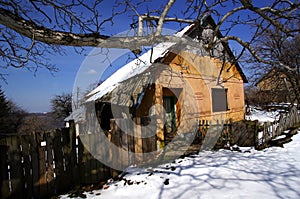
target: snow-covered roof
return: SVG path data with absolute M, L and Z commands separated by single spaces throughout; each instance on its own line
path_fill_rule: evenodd
M 119 83 L 124 81 L 134 76 L 142 73 L 151 66 L 153 62 L 159 58 L 164 56 L 168 51 L 168 49 L 176 44 L 177 43 L 168 42 L 164 42 L 157 45 L 152 49 L 148 51 L 139 57 L 130 62 L 119 69 L 96 88 L 88 94 L 89 98 L 85 101 L 88 102 L 95 101 L 111 91 L 118 86 Z M 187 26 L 180 31 L 175 34 L 173 35 L 177 37 L 181 37 L 189 30 L 194 26 L 194 24 L 190 24 L 192 25 Z

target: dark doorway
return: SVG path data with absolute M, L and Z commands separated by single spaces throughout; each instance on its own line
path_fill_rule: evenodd
M 164 117 L 164 135 L 165 141 L 167 144 L 169 142 L 173 139 L 176 134 L 177 126 L 177 115 L 179 110 L 177 110 L 178 108 L 178 100 L 177 96 L 179 96 L 181 92 L 182 89 L 173 89 L 171 90 L 167 88 L 164 88 L 163 91 L 163 106 L 165 110 Z M 175 92 L 176 94 L 176 95 L 174 94 Z
M 176 100 L 175 96 L 164 96 L 163 99 L 163 104 L 165 111 L 164 120 L 165 118 L 165 133 L 172 133 L 175 131 L 176 125 Z

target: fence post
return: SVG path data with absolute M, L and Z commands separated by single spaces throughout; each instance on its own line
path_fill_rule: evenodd
M 141 162 L 142 160 L 143 155 L 142 152 L 143 152 L 142 150 L 142 146 L 141 129 L 141 119 L 139 118 L 135 118 L 136 127 L 132 130 L 134 130 L 135 140 L 135 150 L 136 160 L 137 162 Z
M 10 194 L 9 186 L 8 171 L 8 164 L 7 159 L 8 147 L 6 144 L 6 140 L 7 139 L 3 138 L 1 139 L 0 140 L 0 198 L 8 198 Z
M 25 189 L 24 184 L 23 167 L 21 163 L 21 159 L 20 144 L 20 138 L 17 136 L 11 136 L 7 138 L 9 150 L 8 153 L 8 161 L 10 166 L 10 170 L 11 184 L 12 192 L 10 197 L 15 198 L 21 198 L 23 197 L 24 187 Z
M 24 181 L 26 185 L 25 192 L 23 197 L 30 198 L 34 198 L 34 187 L 33 164 L 32 149 L 34 146 L 33 141 L 34 143 L 34 139 L 33 139 L 31 134 L 23 135 L 20 136 L 21 140 L 21 147 L 22 145 L 21 155 L 23 160 L 22 167 L 23 165 L 23 169 Z
M 257 121 L 255 121 L 254 128 L 254 145 L 255 149 L 258 149 L 259 140 L 258 139 L 258 130 Z
M 67 132 L 65 131 L 70 129 L 68 128 L 64 128 L 66 129 L 61 129 L 57 130 L 57 134 L 53 140 L 53 148 L 54 152 L 55 168 L 56 178 L 55 180 L 57 193 L 58 192 L 66 191 L 70 186 L 69 180 L 69 176 L 66 175 L 66 166 L 65 157 L 64 153 L 63 148 L 66 142 L 66 136 L 65 136 L 62 134 Z
M 46 156 L 45 152 L 46 150 L 45 148 L 47 143 L 44 137 L 44 133 L 40 132 L 38 133 L 36 133 L 36 137 L 38 153 L 38 170 L 39 178 L 38 182 L 39 186 L 39 196 L 42 197 L 46 197 L 47 195 L 47 187 L 46 168 Z
M 263 147 L 266 147 L 267 139 L 267 122 L 264 122 L 263 129 L 263 136 L 262 143 Z

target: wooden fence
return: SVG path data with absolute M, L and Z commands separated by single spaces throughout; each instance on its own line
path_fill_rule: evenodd
M 219 121 L 212 125 L 212 121 L 200 120 L 199 123 L 199 129 L 194 142 L 196 144 L 203 144 L 204 139 L 207 135 L 208 129 L 215 128 L 215 131 L 210 131 L 209 139 L 211 139 L 212 143 L 216 143 L 214 147 L 215 149 L 222 148 L 226 147 L 227 142 L 231 145 L 237 144 L 239 146 L 253 146 L 257 149 L 262 149 L 270 146 L 271 141 L 277 137 L 283 134 L 285 131 L 297 128 L 299 128 L 300 124 L 300 116 L 299 112 L 296 107 L 292 107 L 287 113 L 281 115 L 278 121 L 270 122 L 266 122 L 261 126 L 258 121 L 246 121 L 232 122 L 231 120 Z M 219 132 L 217 136 L 215 132 Z M 206 140 L 207 143 L 207 137 Z
M 84 147 L 80 141 L 76 140 L 74 128 L 63 128 L 51 132 L 35 133 L 28 135 L 9 136 L 0 140 L 0 198 L 47 198 L 54 195 L 68 191 L 79 185 L 95 183 L 106 180 L 114 175 L 116 171 L 107 167 L 95 159 Z
M 227 120 L 218 120 L 213 123 L 213 121 L 203 120 L 199 120 L 199 124 L 198 128 L 193 144 L 203 145 L 205 140 L 205 144 L 215 149 L 219 148 L 223 148 L 232 143 L 233 139 L 232 132 L 233 123 L 231 119 Z M 213 131 L 209 131 L 209 129 L 213 129 Z M 209 144 L 210 141 L 213 144 Z
M 118 156 L 113 159 L 118 159 L 117 164 L 119 165 L 123 165 L 123 167 L 134 164 L 141 164 L 155 158 L 157 147 L 156 127 L 151 128 L 147 129 L 141 127 L 146 127 L 149 122 L 150 118 L 148 117 L 141 117 L 143 118 L 125 119 L 111 119 L 111 129 L 108 135 L 109 140 L 116 146 L 121 150 L 129 151 L 126 153 L 113 153 Z
M 141 138 L 142 129 L 140 127 L 147 124 L 149 118 L 134 118 L 135 127 L 132 126 L 132 119 L 124 120 L 123 118 L 121 123 L 116 119 L 111 119 L 111 130 L 107 134 L 108 140 L 117 147 L 118 152 L 106 145 L 102 146 L 102 142 L 96 134 L 81 134 L 78 139 L 75 134 L 74 125 L 69 128 L 58 129 L 50 132 L 38 132 L 26 135 L 18 135 L 10 136 L 0 139 L 0 198 L 47 198 L 51 196 L 63 193 L 82 185 L 98 183 L 117 176 L 120 172 L 105 165 L 95 158 L 99 153 L 109 151 L 110 155 L 106 158 L 111 158 L 111 164 L 118 164 L 125 167 L 132 164 L 145 162 L 154 157 L 150 152 L 156 152 L 156 135 Z M 120 124 L 125 128 L 133 131 L 133 134 L 126 134 L 120 129 Z M 96 150 L 97 154 L 88 147 L 86 143 L 91 143 L 91 146 Z M 120 150 L 124 149 L 133 153 L 124 154 Z M 85 130 L 84 126 L 81 130 Z
M 291 130 L 299 127 L 300 125 L 300 115 L 296 107 L 292 107 L 289 112 L 285 114 L 281 114 L 281 115 L 278 121 L 270 122 L 266 122 L 262 125 L 262 129 L 257 131 L 256 134 L 257 143 L 256 148 L 261 149 L 269 146 L 271 141 L 285 132 L 283 131 Z
M 144 136 L 148 132 L 140 126 L 146 126 L 150 118 L 136 118 L 132 124 L 131 119 L 119 121 L 116 119 L 111 120 L 111 130 L 106 133 L 108 140 L 116 146 L 120 150 L 124 149 L 129 152 L 126 154 L 101 146 L 101 140 L 96 140 L 96 134 L 84 134 L 80 135 L 80 139 L 76 139 L 74 124 L 69 128 L 64 128 L 49 132 L 38 133 L 34 133 L 27 135 L 19 135 L 11 136 L 0 139 L 0 198 L 44 198 L 63 193 L 72 189 L 77 186 L 88 184 L 99 183 L 117 175 L 119 172 L 106 166 L 95 158 L 95 154 L 91 154 L 82 141 L 89 142 L 95 147 L 96 151 L 108 150 L 112 157 L 116 160 L 115 164 L 129 165 L 147 161 L 153 159 L 157 150 L 157 140 L 156 135 L 152 135 Z M 208 142 L 217 143 L 216 148 L 221 148 L 227 145 L 227 143 L 233 144 L 240 138 L 235 136 L 236 131 L 242 131 L 233 124 L 230 120 L 222 121 L 218 121 L 214 125 L 212 122 L 200 120 L 199 127 L 193 145 L 202 146 L 204 139 Z M 262 133 L 258 131 L 251 131 L 251 140 L 254 134 L 256 139 L 254 142 L 259 147 L 263 146 L 276 136 L 280 135 L 284 131 L 300 124 L 300 117 L 297 109 L 292 109 L 286 116 L 282 116 L 278 122 L 272 123 L 272 125 L 265 124 Z M 215 128 L 215 131 L 207 131 L 211 128 Z M 220 132 L 217 136 L 213 133 Z M 123 132 L 129 130 L 132 133 Z M 149 133 L 153 130 L 149 129 Z

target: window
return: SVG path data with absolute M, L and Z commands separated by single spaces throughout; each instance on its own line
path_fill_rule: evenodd
M 219 112 L 226 111 L 228 110 L 227 95 L 227 90 L 229 89 L 216 88 L 212 88 L 212 104 L 213 112 Z

